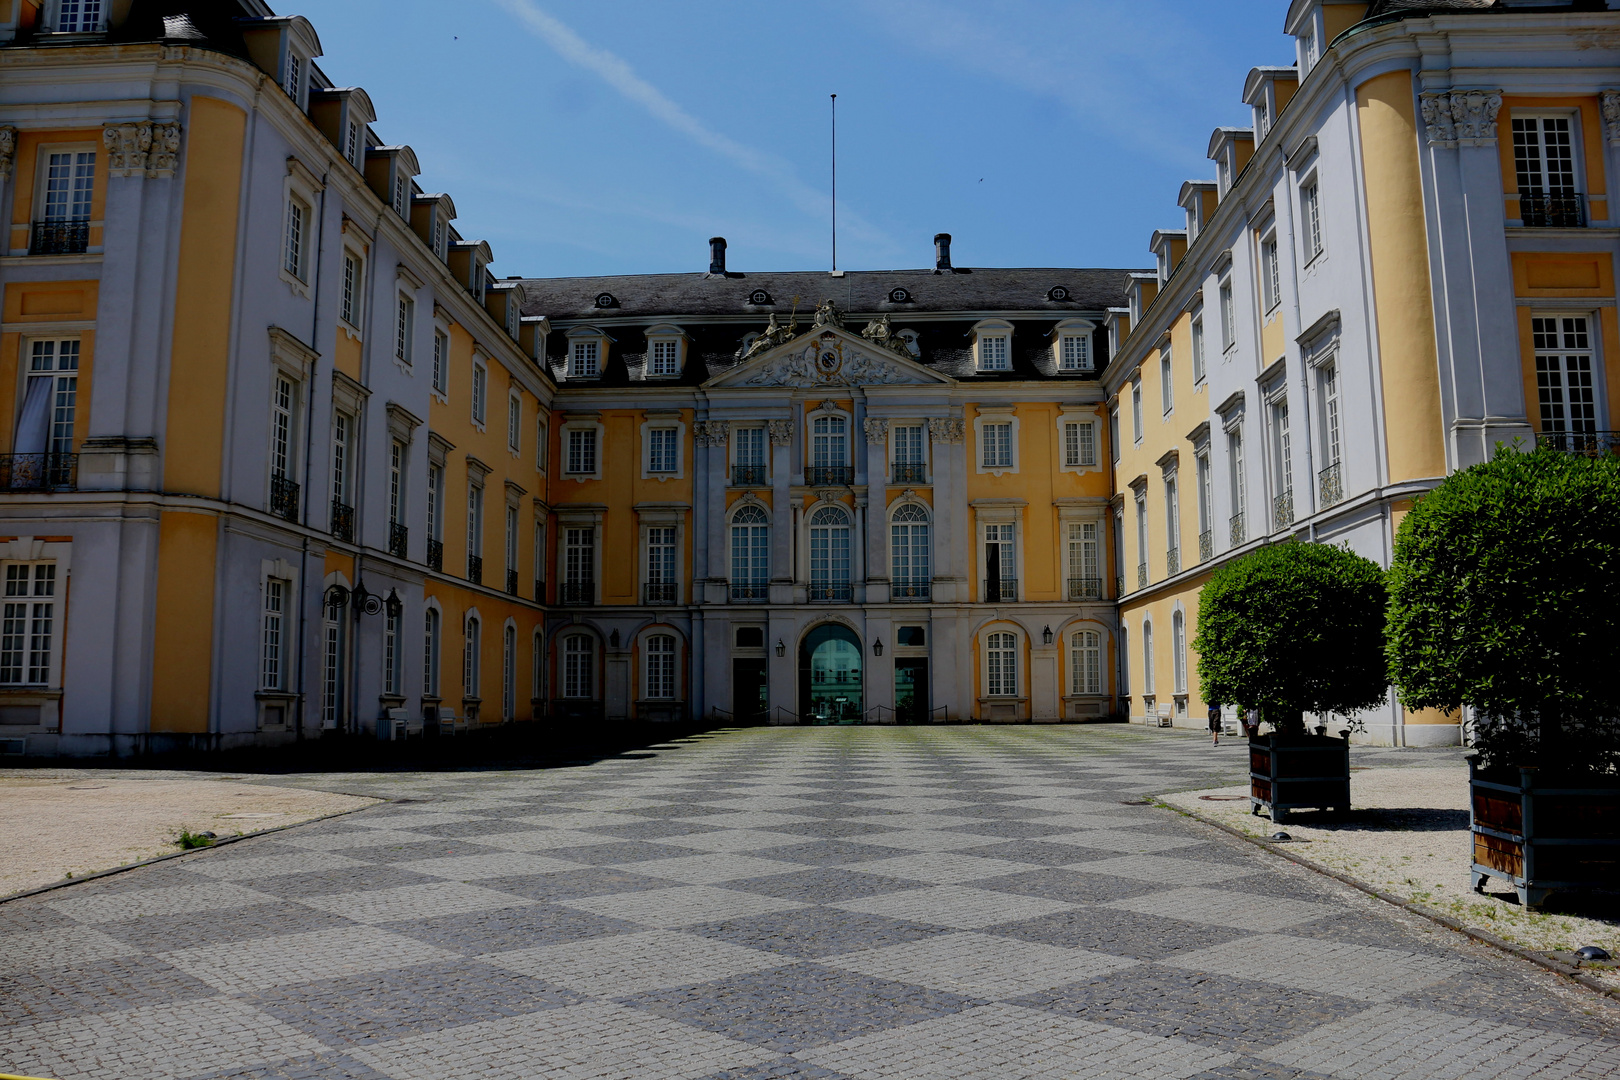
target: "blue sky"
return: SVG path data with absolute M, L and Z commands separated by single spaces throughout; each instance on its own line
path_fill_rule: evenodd
M 320 65 L 340 85 L 364 85 L 379 110 L 378 135 L 416 148 L 424 187 L 453 195 L 463 236 L 490 241 L 500 275 L 550 276 L 705 270 L 709 236 L 727 236 L 732 270 L 822 269 L 829 263 L 828 94 L 838 93 L 839 266 L 846 270 L 931 266 L 933 233 L 951 232 L 958 266 L 1147 266 L 1150 230 L 1182 224 L 1174 197 L 1183 179 L 1213 176 L 1204 152 L 1213 126 L 1249 123 L 1240 88 L 1251 66 L 1293 62 L 1282 0 L 815 0 L 791 4 L 741 0 L 457 0 L 331 0 L 309 12 L 326 51 Z

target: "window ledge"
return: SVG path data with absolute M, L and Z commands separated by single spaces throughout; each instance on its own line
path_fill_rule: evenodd
M 10 250 L 8 258 L 26 260 L 28 265 L 36 266 L 96 264 L 103 260 L 103 252 L 99 250 L 76 254 L 44 255 L 31 255 L 26 248 Z
M 25 703 L 54 701 L 62 699 L 63 691 L 59 688 L 54 689 L 44 686 L 0 685 L 0 703 Z
M 284 268 L 279 271 L 280 279 L 286 284 L 293 293 L 306 299 L 310 297 L 310 289 L 307 283 L 299 279 Z

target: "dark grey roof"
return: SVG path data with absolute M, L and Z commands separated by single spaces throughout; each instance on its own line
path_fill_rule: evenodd
M 1549 11 L 1596 11 L 1605 9 L 1604 0 L 1566 0 L 1562 4 L 1555 0 L 1542 4 L 1517 4 L 1505 3 L 1500 0 L 1372 0 L 1365 18 L 1372 19 L 1387 15 L 1408 14 L 1421 17 L 1426 14 L 1492 11 L 1502 13 Z
M 524 278 L 525 314 L 564 320 L 633 317 L 729 315 L 763 316 L 773 311 L 786 316 L 797 297 L 801 319 L 808 317 L 822 300 L 832 299 L 842 312 L 888 313 L 896 317 L 909 312 L 1028 311 L 1047 313 L 1094 311 L 1122 305 L 1130 270 L 1059 268 L 990 269 L 974 268 L 936 273 L 932 270 L 852 271 L 838 278 L 824 272 L 651 274 L 561 278 Z M 887 298 L 896 287 L 908 290 L 912 302 L 894 303 Z M 1069 291 L 1068 301 L 1050 301 L 1048 293 L 1059 285 Z M 750 304 L 750 293 L 764 289 L 772 303 Z M 616 306 L 598 307 L 597 296 L 611 294 Z

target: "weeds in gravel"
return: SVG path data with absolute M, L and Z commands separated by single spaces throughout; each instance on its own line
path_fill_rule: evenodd
M 183 850 L 190 850 L 212 846 L 216 838 L 214 833 L 206 832 L 194 833 L 186 829 L 182 829 L 175 843 Z

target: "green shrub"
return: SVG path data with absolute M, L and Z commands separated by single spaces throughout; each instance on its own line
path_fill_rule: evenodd
M 211 846 L 215 843 L 215 834 L 211 832 L 194 833 L 188 830 L 182 829 L 175 843 L 182 849 L 187 850 Z
M 1613 771 L 1620 761 L 1620 574 L 1620 456 L 1579 456 L 1544 447 L 1527 454 L 1503 447 L 1492 460 L 1453 475 L 1417 502 L 1398 530 L 1390 575 L 1387 651 L 1390 676 L 1407 708 L 1474 709 L 1476 744 L 1487 767 L 1531 765 L 1578 771 Z
M 1341 547 L 1299 541 L 1267 546 L 1217 569 L 1200 592 L 1198 631 L 1194 643 L 1204 700 L 1260 708 L 1263 717 L 1282 733 L 1303 733 L 1303 712 L 1353 714 L 1386 701 L 1388 688 L 1382 648 L 1386 595 L 1383 572 L 1378 565 Z

